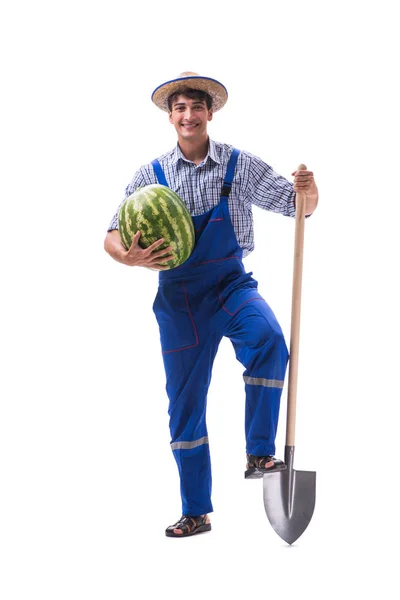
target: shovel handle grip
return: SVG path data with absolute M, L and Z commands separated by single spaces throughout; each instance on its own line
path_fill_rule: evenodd
M 286 446 L 295 446 L 295 431 L 296 409 L 298 370 L 300 326 L 301 299 L 303 261 L 304 235 L 304 231 L 306 200 L 306 195 L 303 193 L 296 192 L 295 238 L 294 245 L 293 279 L 292 290 L 292 302 L 291 325 L 290 348 L 289 373 L 288 390 L 287 413 Z M 302 164 L 298 166 L 298 171 L 308 169 Z

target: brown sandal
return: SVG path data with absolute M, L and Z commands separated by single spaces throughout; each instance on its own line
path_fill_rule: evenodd
M 169 526 L 165 531 L 166 535 L 170 537 L 185 537 L 199 533 L 205 532 L 211 530 L 211 524 L 208 520 L 208 515 L 202 515 L 200 516 L 182 516 L 178 522 L 173 525 Z M 181 534 L 177 533 L 173 533 L 176 528 L 182 530 Z
M 245 475 L 245 478 L 261 478 L 266 473 L 285 470 L 286 466 L 283 461 L 274 457 L 269 455 L 265 456 L 258 456 L 247 454 L 247 463 Z M 272 461 L 273 465 L 269 467 L 265 465 Z

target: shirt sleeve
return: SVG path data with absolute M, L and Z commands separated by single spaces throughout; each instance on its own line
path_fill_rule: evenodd
M 120 203 L 111 221 L 107 230 L 108 232 L 114 230 L 118 229 L 118 217 L 121 206 L 127 197 L 129 197 L 137 188 L 149 184 L 146 180 L 145 173 L 143 168 L 137 171 L 132 180 L 125 190 L 125 197 Z
M 249 155 L 249 183 L 247 187 L 246 200 L 261 208 L 292 217 L 295 216 L 295 194 L 292 183 L 277 173 L 267 164 L 256 156 Z

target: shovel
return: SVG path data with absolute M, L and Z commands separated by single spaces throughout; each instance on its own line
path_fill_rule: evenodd
M 294 470 L 293 465 L 294 461 L 296 404 L 298 369 L 301 294 L 304 236 L 305 206 L 305 194 L 296 193 L 296 209 L 292 301 L 290 352 L 287 413 L 286 441 L 284 459 L 287 468 L 281 471 L 264 474 L 263 479 L 264 505 L 267 516 L 273 528 L 282 539 L 289 544 L 295 542 L 304 532 L 311 520 L 315 506 L 316 472 Z M 300 165 L 297 170 L 306 170 L 305 165 Z

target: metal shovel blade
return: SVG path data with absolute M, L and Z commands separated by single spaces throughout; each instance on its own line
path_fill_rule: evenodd
M 300 537 L 310 522 L 314 512 L 316 489 L 316 472 L 308 471 L 297 471 L 293 469 L 294 446 L 285 446 L 285 458 L 286 470 L 273 473 L 265 473 L 263 479 L 264 503 L 265 510 L 272 527 L 281 538 L 290 545 Z

